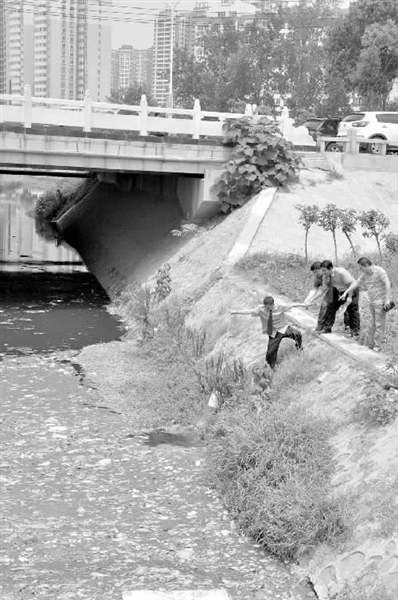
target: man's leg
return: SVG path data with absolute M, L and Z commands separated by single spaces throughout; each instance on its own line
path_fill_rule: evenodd
M 359 295 L 358 290 L 355 290 L 352 296 L 352 301 L 348 307 L 346 311 L 348 313 L 349 323 L 351 334 L 355 337 L 359 336 L 360 326 L 359 301 Z
M 376 318 L 375 309 L 374 305 L 370 304 L 371 324 L 369 334 L 368 346 L 372 349 L 374 345 L 375 340 L 376 324 Z
M 302 348 L 302 335 L 300 331 L 296 327 L 290 326 L 289 326 L 286 331 L 283 337 L 289 338 L 294 340 L 296 348 L 296 350 L 301 350 Z
M 277 357 L 278 350 L 281 342 L 284 336 L 284 334 L 277 332 L 275 337 L 269 337 L 268 346 L 266 356 L 266 361 L 272 369 L 276 369 L 275 368 Z
M 371 306 L 374 312 L 375 317 L 375 333 L 374 338 L 375 344 L 379 349 L 382 345 L 384 340 L 386 324 L 387 314 L 383 309 L 382 306 L 377 306 L 373 307 Z
M 338 299 L 340 294 L 336 288 L 332 288 L 332 298 L 328 303 L 324 319 L 324 325 L 322 331 L 325 332 L 331 332 L 333 326 L 335 321 L 336 313 L 339 308 L 343 303 Z
M 327 309 L 328 304 L 327 300 L 326 295 L 325 295 L 322 301 L 319 311 L 317 324 L 316 331 L 321 331 L 324 327 L 324 321 Z

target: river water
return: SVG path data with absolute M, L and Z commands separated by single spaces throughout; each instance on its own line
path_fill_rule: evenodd
M 91 273 L 87 271 L 79 255 L 71 248 L 65 245 L 57 246 L 40 238 L 36 233 L 34 220 L 32 216 L 37 195 L 57 183 L 44 178 L 1 176 L 0 181 L 0 325 L 2 333 L 0 339 L 0 356 L 28 354 L 58 350 L 79 349 L 90 344 L 118 339 L 121 334 L 120 324 L 107 312 L 108 297 Z

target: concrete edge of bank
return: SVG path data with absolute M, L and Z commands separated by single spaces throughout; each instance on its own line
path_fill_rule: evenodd
M 261 191 L 250 212 L 245 224 L 228 256 L 226 263 L 228 265 L 232 265 L 245 256 L 246 252 L 248 251 L 260 225 L 268 211 L 273 201 L 276 192 L 276 188 L 268 188 Z

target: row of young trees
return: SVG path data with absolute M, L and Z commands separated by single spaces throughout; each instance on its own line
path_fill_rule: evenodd
M 348 241 L 354 256 L 356 256 L 356 251 L 351 237 L 359 225 L 363 228 L 362 237 L 375 239 L 381 260 L 383 260 L 382 249 L 382 240 L 384 239 L 387 250 L 394 252 L 398 252 L 398 236 L 391 232 L 387 234 L 384 233 L 390 224 L 388 217 L 379 210 L 375 209 L 359 212 L 352 208 L 342 209 L 331 203 L 321 210 L 318 205 L 304 205 L 298 204 L 294 206 L 300 212 L 299 221 L 303 226 L 305 233 L 305 260 L 308 261 L 308 238 L 310 230 L 314 225 L 319 225 L 322 229 L 331 233 L 333 239 L 335 255 L 335 263 L 338 264 L 337 240 L 336 234 L 339 229 L 344 234 Z

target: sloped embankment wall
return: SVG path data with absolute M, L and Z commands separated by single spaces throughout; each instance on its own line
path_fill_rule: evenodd
M 170 231 L 179 227 L 183 216 L 176 194 L 177 178 L 172 176 L 147 175 L 134 179 L 132 191 L 124 191 L 112 184 L 102 183 L 98 186 L 79 204 L 72 210 L 76 212 L 68 217 L 63 234 L 66 241 L 79 252 L 87 266 L 94 274 L 107 291 L 118 288 L 131 281 L 144 281 L 179 248 L 182 242 L 182 238 L 171 236 Z M 62 218 L 60 222 L 62 229 Z

